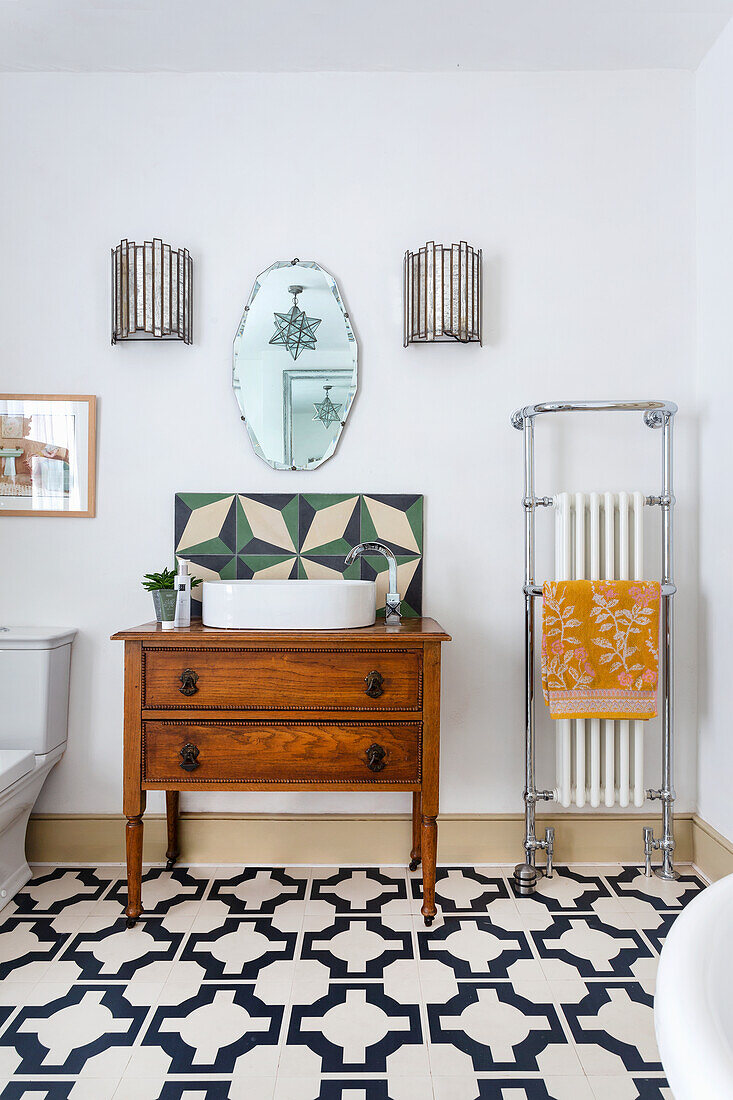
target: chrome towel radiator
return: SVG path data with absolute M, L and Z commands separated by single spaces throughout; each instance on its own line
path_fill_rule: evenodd
M 536 851 L 544 848 L 547 858 L 546 875 L 552 875 L 554 828 L 546 828 L 544 840 L 536 838 L 536 802 L 557 799 L 566 806 L 571 803 L 571 773 L 575 779 L 575 803 L 582 807 L 587 796 L 593 805 L 600 790 L 600 721 L 581 722 L 558 721 L 556 754 L 559 786 L 554 790 L 537 789 L 535 780 L 534 661 L 535 600 L 542 597 L 542 585 L 535 582 L 535 514 L 538 507 L 556 507 L 556 566 L 559 580 L 570 576 L 571 533 L 570 510 L 574 506 L 575 576 L 593 575 L 599 564 L 592 551 L 594 541 L 591 537 L 591 561 L 585 564 L 585 502 L 582 494 L 560 494 L 556 497 L 535 496 L 534 423 L 538 415 L 561 412 L 624 411 L 641 412 L 647 428 L 662 429 L 662 483 L 660 495 L 643 497 L 639 494 L 604 494 L 605 532 L 613 531 L 612 513 L 618 506 L 620 534 L 619 577 L 628 576 L 629 517 L 633 518 L 633 574 L 637 578 L 642 556 L 640 511 L 642 505 L 658 505 L 662 512 L 661 548 L 660 667 L 659 683 L 662 736 L 662 788 L 644 792 L 640 785 L 643 751 L 641 723 L 619 723 L 618 745 L 610 730 L 614 723 L 604 723 L 605 773 L 604 803 L 628 805 L 630 789 L 636 806 L 646 797 L 662 803 L 662 837 L 655 840 L 652 828 L 644 828 L 645 873 L 651 874 L 652 851 L 661 850 L 662 864 L 654 871 L 660 878 L 670 880 L 678 877 L 674 869 L 673 784 L 673 598 L 676 591 L 673 576 L 673 419 L 678 407 L 671 401 L 582 401 L 538 403 L 515 411 L 511 421 L 514 428 L 523 432 L 524 456 L 525 569 L 524 574 L 525 624 L 525 861 L 515 867 L 514 878 L 518 893 L 529 894 L 535 889 L 540 871 L 536 865 Z M 597 524 L 601 505 L 600 494 L 588 494 L 590 528 Z M 607 545 L 604 572 L 612 577 L 609 559 L 614 549 Z M 591 780 L 586 783 L 586 743 L 589 749 Z M 575 757 L 573 770 L 571 725 L 575 725 Z M 619 759 L 618 795 L 615 780 L 617 751 Z M 633 788 L 630 782 L 630 758 L 634 767 Z

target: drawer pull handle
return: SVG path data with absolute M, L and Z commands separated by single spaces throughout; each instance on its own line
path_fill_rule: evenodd
M 199 766 L 198 760 L 199 750 L 197 746 L 191 743 L 186 743 L 180 751 L 181 760 L 180 767 L 188 772 L 196 770 Z
M 366 751 L 368 767 L 374 772 L 378 772 L 384 769 L 385 765 L 386 751 L 382 746 L 377 743 L 373 743 Z
M 198 675 L 193 669 L 188 668 L 183 670 L 180 676 L 181 685 L 180 692 L 186 696 L 191 696 L 198 691 L 197 685 Z
M 369 697 L 375 699 L 379 697 L 383 694 L 383 687 L 384 679 L 379 671 L 374 670 L 368 673 L 365 679 L 367 685 L 365 692 Z

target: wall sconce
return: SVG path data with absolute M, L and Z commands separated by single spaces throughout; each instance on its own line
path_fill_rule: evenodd
M 406 251 L 404 263 L 404 347 L 411 343 L 442 342 L 453 339 L 463 342 L 482 342 L 481 264 L 482 251 L 471 248 L 466 242 L 445 246 L 429 242 L 417 252 Z
M 112 293 L 111 343 L 126 339 L 181 339 L 187 344 L 192 344 L 192 317 L 193 295 L 192 260 L 187 249 L 174 249 L 159 238 L 139 244 L 124 239 L 111 251 Z

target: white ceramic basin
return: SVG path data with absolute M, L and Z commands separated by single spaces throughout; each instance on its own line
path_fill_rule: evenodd
M 354 628 L 372 625 L 376 617 L 376 587 L 373 581 L 349 580 L 256 580 L 204 581 L 202 587 L 203 624 L 207 626 L 230 629 L 277 629 L 330 630 Z

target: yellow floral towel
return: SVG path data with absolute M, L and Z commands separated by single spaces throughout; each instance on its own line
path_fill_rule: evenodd
M 658 635 L 660 586 L 657 582 L 576 580 L 551 582 L 543 585 L 542 674 L 544 698 L 553 719 L 574 718 L 630 719 L 643 720 L 656 716 L 656 689 L 658 674 Z

